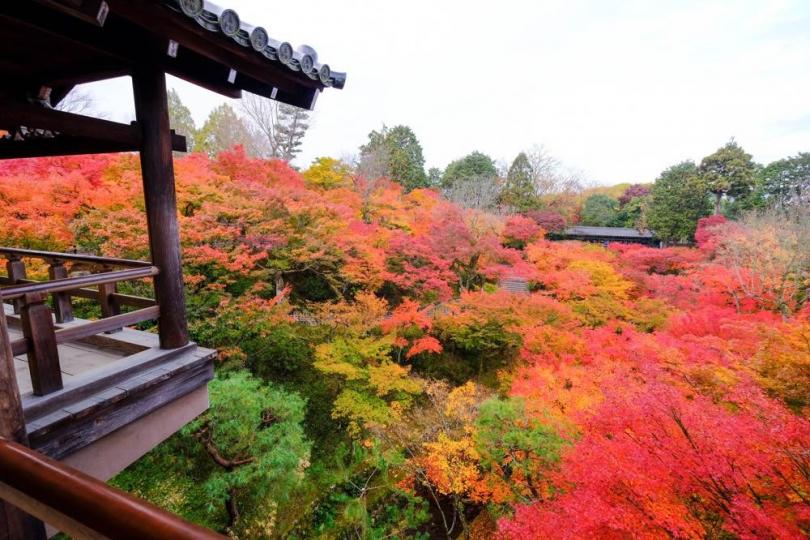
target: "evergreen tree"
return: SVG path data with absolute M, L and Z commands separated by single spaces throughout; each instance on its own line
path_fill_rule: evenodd
M 311 445 L 302 428 L 307 403 L 296 394 L 286 392 L 275 386 L 264 384 L 245 371 L 226 376 L 220 375 L 209 384 L 211 406 L 207 411 L 114 479 L 114 485 L 132 492 L 193 521 L 239 538 L 270 537 L 274 526 L 273 511 L 289 494 L 302 479 L 309 459 Z
M 699 170 L 703 182 L 715 197 L 714 214 L 720 214 L 722 197 L 727 196 L 737 200 L 746 198 L 752 193 L 755 183 L 755 175 L 757 168 L 752 160 L 752 156 L 746 152 L 732 139 L 725 145 L 712 154 L 702 160 Z
M 449 188 L 460 181 L 475 178 L 484 178 L 494 180 L 498 174 L 493 159 L 477 150 L 466 156 L 450 163 L 445 170 L 442 180 L 442 187 Z
M 227 104 L 222 104 L 211 112 L 202 128 L 198 131 L 195 143 L 196 149 L 206 152 L 211 156 L 240 144 L 244 147 L 246 152 L 251 155 L 261 155 L 260 145 L 253 134 L 243 120 L 239 117 L 231 106 Z
M 798 155 L 773 162 L 763 169 L 760 174 L 761 182 L 761 189 L 766 203 L 780 208 L 810 204 L 810 152 L 798 153 Z
M 439 187 L 441 184 L 443 174 L 442 170 L 436 167 L 433 167 L 428 170 L 428 183 L 430 187 Z
M 300 152 L 303 138 L 309 126 L 309 112 L 303 109 L 282 103 L 278 103 L 278 123 L 276 128 L 277 134 L 277 157 L 289 162 L 293 160 Z
M 687 160 L 664 171 L 656 180 L 652 188 L 649 206 L 645 214 L 647 225 L 664 241 L 689 241 L 694 237 L 698 219 L 711 214 L 712 206 L 709 197 L 709 191 L 698 172 L 697 168 L 693 162 Z
M 373 131 L 368 135 L 369 141 L 361 147 L 361 161 L 360 168 L 364 175 L 371 177 L 386 176 L 400 183 L 406 191 L 429 186 L 428 178 L 424 170 L 424 159 L 421 146 L 412 130 L 408 126 L 400 125 L 390 129 L 384 126 L 381 131 Z
M 587 198 L 583 206 L 580 223 L 584 225 L 597 226 L 615 226 L 618 215 L 619 204 L 617 200 L 604 194 L 594 194 Z
M 505 204 L 510 206 L 518 210 L 527 210 L 534 207 L 536 194 L 533 179 L 533 172 L 531 164 L 526 153 L 522 152 L 513 161 L 507 173 L 506 183 L 501 194 L 501 201 Z
M 175 89 L 170 89 L 168 93 L 168 102 L 170 126 L 178 134 L 186 137 L 187 147 L 188 152 L 194 152 L 197 132 L 196 126 L 190 111 L 183 103 L 179 95 Z

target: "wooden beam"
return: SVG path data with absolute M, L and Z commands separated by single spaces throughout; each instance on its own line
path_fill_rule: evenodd
M 47 108 L 27 103 L 22 103 L 2 100 L 0 104 L 0 128 L 8 129 L 17 126 L 56 132 L 60 135 L 48 138 L 34 138 L 22 141 L 0 141 L 0 158 L 39 157 L 50 155 L 66 155 L 136 151 L 141 147 L 141 131 L 137 124 L 125 124 Z M 171 132 L 172 150 L 186 152 L 186 138 Z
M 109 10 L 108 3 L 104 0 L 38 0 L 42 3 L 51 6 L 60 11 L 84 21 L 100 27 L 104 26 Z
M 151 255 L 153 263 L 161 271 L 155 278 L 155 295 L 160 308 L 159 331 L 161 348 L 175 348 L 183 346 L 189 342 L 187 324 L 180 249 L 175 188 L 165 75 L 159 68 L 153 65 L 137 66 L 133 74 L 133 87 L 137 120 L 142 130 L 141 166 Z
M 131 145 L 137 145 L 140 141 L 137 128 L 129 124 L 125 124 L 47 108 L 42 106 L 27 103 L 0 101 L 0 121 L 5 129 L 16 126 L 48 130 L 65 134 L 97 140 L 102 140 Z
M 158 318 L 159 314 L 159 306 L 153 306 L 138 310 L 97 320 L 83 324 L 72 326 L 55 331 L 55 339 L 56 343 L 66 343 L 75 341 L 98 334 L 118 329 L 145 321 Z
M 10 345 L 10 339 L 4 313 L 0 313 L 0 437 L 22 444 L 28 444 L 25 422 L 16 376 L 13 356 Z M 9 503 L 0 502 L 0 539 L 7 540 L 23 540 L 27 539 L 42 540 L 46 538 L 43 524 Z M 0 308 L 2 308 L 2 294 L 0 290 Z
M 58 136 L 53 138 L 44 138 L 21 141 L 0 141 L 0 159 L 11 159 L 92 154 L 99 154 L 137 151 L 137 145 L 64 136 Z
M 159 307 L 155 305 L 137 310 L 69 327 L 53 331 L 54 344 L 69 343 L 100 334 L 118 330 L 123 327 L 159 318 Z M 29 340 L 25 338 L 9 342 L 14 356 L 32 351 Z

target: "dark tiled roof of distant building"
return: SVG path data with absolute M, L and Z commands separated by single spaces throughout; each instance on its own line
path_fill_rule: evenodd
M 646 230 L 640 230 L 632 228 L 618 227 L 577 226 L 566 228 L 563 234 L 567 236 L 583 236 L 604 237 L 627 238 L 654 238 L 653 232 Z

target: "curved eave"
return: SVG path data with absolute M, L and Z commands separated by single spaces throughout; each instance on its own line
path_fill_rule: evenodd
M 346 74 L 341 72 L 334 72 L 328 64 L 319 61 L 317 53 L 309 55 L 311 67 L 305 72 L 302 68 L 305 56 L 309 51 L 296 48 L 278 36 L 272 36 L 262 27 L 253 26 L 242 21 L 233 10 L 223 8 L 206 0 L 200 0 L 201 9 L 192 12 L 179 0 L 157 0 L 179 15 L 196 24 L 221 42 L 228 42 L 242 48 L 260 62 L 287 72 L 303 84 L 320 88 L 331 87 L 341 89 L 345 86 Z M 235 25 L 226 33 L 227 24 L 223 23 L 223 16 L 227 11 L 231 21 L 238 21 L 238 30 Z M 282 46 L 287 48 L 287 58 L 281 51 Z M 254 32 L 263 38 L 254 40 Z

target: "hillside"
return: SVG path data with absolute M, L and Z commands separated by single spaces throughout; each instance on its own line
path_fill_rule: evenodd
M 795 257 L 806 240 L 773 222 L 728 222 L 718 216 L 701 220 L 696 236 L 698 247 L 657 249 L 623 245 L 600 246 L 549 242 L 537 222 L 523 215 L 499 216 L 459 207 L 428 188 L 406 192 L 394 181 L 356 177 L 338 161 L 324 158 L 300 174 L 281 161 L 252 159 L 237 148 L 212 158 L 197 153 L 175 161 L 187 303 L 194 340 L 221 352 L 210 411 L 118 476 L 114 483 L 201 524 L 243 538 L 451 537 L 556 538 L 562 537 L 799 538 L 810 532 L 810 316 L 807 260 Z M 0 162 L 0 243 L 60 251 L 75 249 L 117 257 L 147 258 L 148 246 L 137 157 L 128 154 Z M 509 293 L 498 286 L 507 277 L 527 280 L 530 294 Z M 593 192 L 618 197 L 622 191 Z

